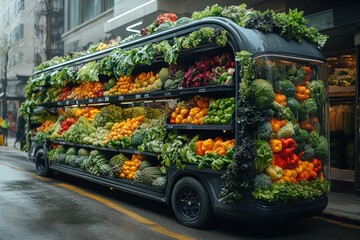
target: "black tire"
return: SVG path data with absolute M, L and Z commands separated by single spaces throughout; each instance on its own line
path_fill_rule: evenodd
M 174 213 L 179 221 L 184 225 L 195 228 L 202 228 L 207 226 L 213 219 L 213 215 L 210 198 L 208 193 L 204 187 L 199 181 L 192 177 L 184 177 L 177 182 L 174 187 L 171 196 L 171 200 L 172 206 Z
M 46 177 L 51 175 L 53 171 L 50 169 L 49 168 L 49 163 L 47 158 L 46 157 L 45 151 L 43 149 L 39 149 L 36 154 L 35 158 L 35 162 L 36 170 L 38 174 L 38 175 Z

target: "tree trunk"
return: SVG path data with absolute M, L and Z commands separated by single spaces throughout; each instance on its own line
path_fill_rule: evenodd
M 45 50 L 46 60 L 50 60 L 52 58 L 51 53 L 51 38 L 52 20 L 52 0 L 47 0 L 46 3 L 46 35 Z

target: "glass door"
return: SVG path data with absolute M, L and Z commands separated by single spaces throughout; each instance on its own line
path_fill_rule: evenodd
M 355 177 L 356 157 L 357 151 L 355 137 L 356 139 L 357 131 L 355 125 L 357 104 L 356 97 L 356 87 L 355 87 L 357 75 L 356 66 L 356 53 L 353 49 L 352 51 L 344 52 L 329 56 L 326 60 L 328 74 L 330 109 L 330 155 L 331 179 L 334 180 L 350 182 L 354 183 L 356 178 Z

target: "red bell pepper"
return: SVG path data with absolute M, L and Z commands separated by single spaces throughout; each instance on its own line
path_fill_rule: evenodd
M 274 154 L 274 161 L 275 165 L 276 165 L 282 168 L 283 169 L 285 169 L 287 165 L 287 163 L 286 158 L 282 157 L 278 154 Z
M 294 153 L 290 153 L 289 156 L 285 157 L 283 157 L 279 154 L 274 154 L 275 165 L 276 165 L 282 168 L 283 169 L 293 169 L 297 167 L 299 163 L 299 157 Z
M 318 158 L 313 158 L 312 162 L 314 166 L 314 169 L 313 170 L 317 173 L 321 172 L 322 170 L 322 164 L 321 160 L 317 159 Z
M 282 145 L 282 149 L 279 153 L 279 155 L 283 157 L 287 157 L 292 153 L 295 151 L 296 147 L 296 143 L 294 139 L 292 138 L 284 138 L 280 139 Z
M 286 159 L 287 159 L 287 164 L 286 168 L 289 169 L 293 169 L 297 167 L 299 163 L 299 158 L 295 153 L 291 153 Z

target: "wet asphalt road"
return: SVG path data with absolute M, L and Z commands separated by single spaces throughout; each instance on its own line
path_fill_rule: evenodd
M 97 185 L 62 174 L 56 174 L 51 178 L 42 178 L 37 175 L 33 164 L 23 160 L 14 153 L 5 153 L 0 151 L 0 240 L 17 239 L 26 240 L 77 239 L 211 239 L 341 239 L 360 240 L 360 227 L 316 217 L 291 224 L 271 227 L 246 226 L 240 223 L 221 220 L 217 220 L 212 227 L 206 230 L 193 229 L 180 225 L 175 218 L 169 206 Z

